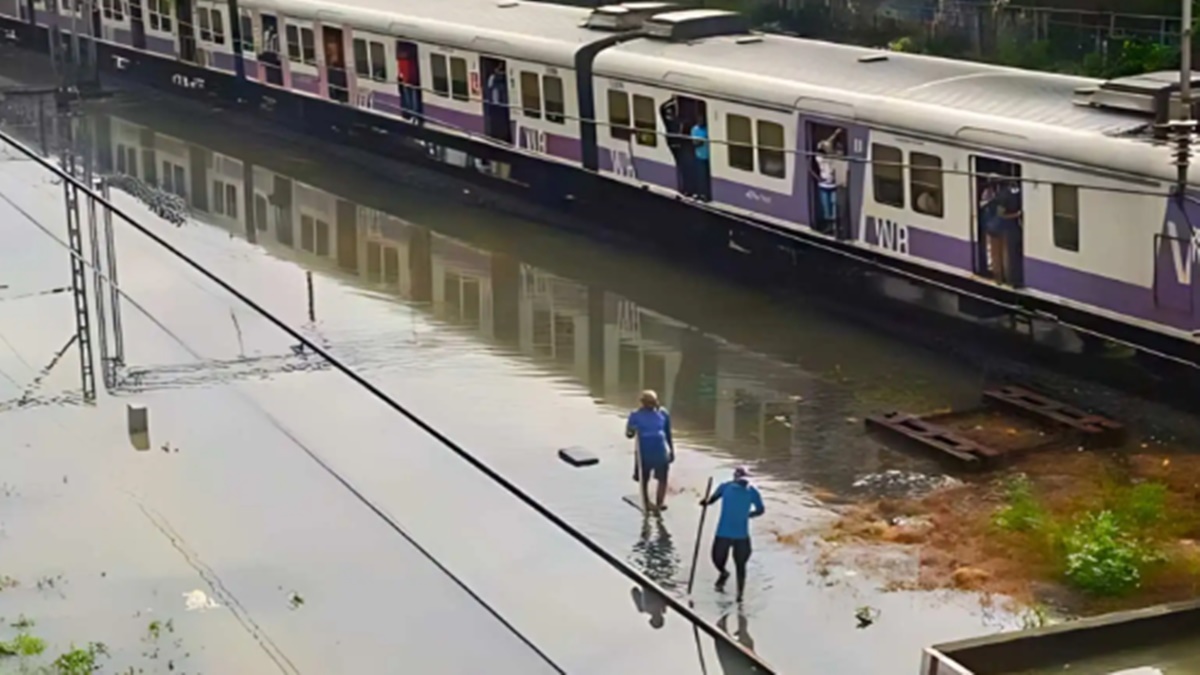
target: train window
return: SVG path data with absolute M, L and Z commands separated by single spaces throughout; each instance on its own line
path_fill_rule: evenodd
M 521 97 L 523 113 L 525 117 L 536 119 L 541 119 L 541 92 L 539 86 L 539 78 L 537 74 L 529 71 L 521 71 L 520 76 Z
M 302 58 L 303 62 L 310 65 L 317 65 L 314 34 L 313 29 L 305 27 L 300 28 Z
M 171 5 L 169 0 L 148 0 L 148 8 L 149 24 L 152 29 L 167 32 L 172 32 Z
M 449 95 L 449 77 L 446 57 L 439 54 L 431 54 L 432 87 L 435 93 L 444 97 Z
M 255 32 L 253 16 L 244 10 L 240 17 L 240 37 L 243 51 L 252 53 L 255 52 Z
M 316 222 L 316 248 L 315 253 L 320 256 L 328 257 L 329 253 L 329 223 L 319 219 Z
M 300 62 L 302 57 L 298 26 L 288 24 L 286 28 L 288 59 L 294 62 Z
M 757 124 L 757 155 L 759 171 L 765 175 L 776 178 L 786 178 L 785 134 L 783 126 L 777 123 L 759 120 Z
M 913 209 L 918 213 L 940 218 L 944 216 L 943 199 L 943 178 L 942 163 L 940 157 L 914 151 L 910 153 L 910 192 L 913 196 Z
M 301 215 L 301 248 L 306 251 L 313 252 L 315 247 L 315 222 L 314 218 L 308 215 Z
M 202 7 L 197 9 L 199 32 L 199 37 L 201 41 L 208 42 L 213 42 L 213 36 L 209 12 L 207 8 Z
M 369 56 L 366 41 L 360 38 L 353 39 L 353 52 L 356 74 L 361 77 L 370 77 L 370 69 Z
M 388 62 L 384 45 L 382 42 L 372 41 L 369 44 L 369 49 L 371 61 L 372 78 L 377 81 L 382 82 L 388 81 L 388 77 L 387 66 Z
M 382 43 L 375 41 L 369 41 L 359 38 L 353 40 L 353 48 L 356 74 L 361 77 L 383 82 L 387 82 L 387 64 L 385 50 Z
M 1053 189 L 1053 237 L 1055 246 L 1062 249 L 1072 251 L 1079 251 L 1080 238 L 1079 223 L 1079 198 L 1077 186 L 1054 184 Z
M 754 144 L 752 124 L 750 118 L 741 115 L 727 114 L 728 163 L 731 167 L 747 171 L 754 171 Z
M 613 138 L 628 141 L 632 136 L 629 96 L 625 92 L 609 89 L 608 94 L 608 118 L 610 126 L 610 133 Z
M 226 215 L 232 218 L 238 218 L 238 204 L 236 187 L 230 183 L 225 186 L 226 196 Z
M 543 77 L 543 84 L 546 118 L 549 122 L 560 124 L 565 123 L 565 103 L 562 78 L 548 75 Z
M 903 151 L 897 148 L 879 144 L 872 144 L 871 150 L 874 198 L 877 203 L 901 208 L 905 205 L 903 159 Z
M 460 57 L 450 57 L 452 94 L 454 99 L 461 101 L 469 101 L 468 71 L 465 59 Z
M 634 94 L 633 99 L 633 109 L 634 127 L 637 131 L 637 144 L 656 148 L 658 139 L 657 132 L 657 119 L 655 101 L 652 97 Z
M 223 14 L 220 9 L 212 8 L 211 13 L 212 28 L 213 36 L 213 40 L 217 45 L 225 45 L 225 30 Z

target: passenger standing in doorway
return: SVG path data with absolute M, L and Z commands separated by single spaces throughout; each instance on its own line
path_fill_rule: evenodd
M 817 144 L 816 164 L 817 198 L 821 206 L 820 218 L 821 222 L 821 231 L 825 233 L 834 233 L 838 227 L 838 175 L 834 170 L 834 144 L 842 134 L 840 128 L 823 141 Z
M 690 148 L 685 147 L 685 139 L 684 127 L 679 118 L 677 103 L 672 99 L 663 105 L 660 112 L 663 120 L 666 137 L 666 143 L 675 163 L 677 180 L 677 189 L 683 196 L 693 196 L 695 192 Z
M 629 415 L 626 431 L 627 438 L 637 438 L 633 478 L 640 483 L 643 508 L 648 514 L 650 510 L 649 483 L 651 476 L 657 481 L 655 507 L 659 512 L 667 509 L 665 503 L 669 466 L 675 460 L 669 413 L 659 406 L 656 392 L 647 390 L 642 392 L 640 399 L 641 407 Z
M 1003 181 L 997 176 L 993 175 L 981 198 L 980 214 L 983 221 L 988 243 L 988 249 L 993 277 L 1001 283 L 1011 283 L 1013 278 L 1012 271 L 1012 245 L 1020 238 L 1022 213 L 1020 189 L 1014 181 Z
M 510 137 L 510 130 L 506 128 L 502 129 L 494 128 L 502 123 L 508 117 L 503 113 L 508 107 L 508 93 L 507 78 L 504 61 L 497 63 L 486 81 L 485 92 L 486 107 L 485 116 L 486 124 L 493 127 L 490 130 L 493 137 L 508 141 Z
M 1023 216 L 1021 190 L 1020 183 L 1016 181 L 1007 181 L 999 192 L 997 214 L 1000 220 L 1003 234 L 1004 254 L 1004 264 L 1002 275 L 1003 283 L 1012 284 L 1016 281 L 1016 271 L 1014 267 L 1014 262 L 1019 260 L 1019 249 L 1022 239 L 1022 220 Z
M 729 574 L 726 568 L 729 555 L 732 550 L 737 577 L 737 601 L 742 601 L 744 594 L 747 564 L 752 552 L 749 528 L 749 520 L 760 516 L 766 511 L 758 490 L 750 485 L 748 471 L 743 467 L 737 467 L 734 472 L 733 480 L 721 484 L 708 499 L 700 501 L 702 506 L 723 500 L 721 512 L 711 553 L 712 560 L 719 573 L 716 585 L 721 590 L 728 579 Z
M 710 156 L 708 134 L 703 117 L 692 126 L 690 133 L 695 149 L 695 179 L 694 192 L 696 197 L 703 201 L 710 201 L 709 191 L 711 180 L 709 160 Z

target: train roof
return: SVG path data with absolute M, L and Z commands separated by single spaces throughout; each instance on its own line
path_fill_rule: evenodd
M 241 5 L 281 13 L 293 18 L 329 22 L 339 19 L 366 31 L 488 53 L 497 53 L 565 66 L 573 66 L 573 57 L 579 46 L 607 37 L 605 33 L 584 27 L 590 11 L 584 8 L 517 0 L 242 0 Z
M 1147 124 L 1146 117 L 1073 104 L 1076 88 L 1100 85 L 1099 80 L 861 47 L 771 34 L 722 36 L 686 43 L 638 39 L 604 51 L 598 61 L 598 72 L 609 56 L 624 71 L 634 67 L 651 80 L 669 80 L 682 63 L 725 71 L 729 80 L 743 78 L 748 73 L 785 84 L 799 84 L 858 95 L 908 101 L 1051 126 L 1105 134 L 1126 134 Z M 792 108 L 797 99 L 786 85 L 771 91 L 771 102 Z M 618 53 L 640 58 L 622 59 Z M 719 80 L 722 76 L 714 72 L 709 77 Z

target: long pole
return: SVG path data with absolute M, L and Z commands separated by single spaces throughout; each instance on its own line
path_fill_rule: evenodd
M 687 590 L 687 596 L 691 597 L 695 577 L 699 552 L 702 538 L 706 513 L 708 506 L 708 500 L 711 494 L 713 480 L 710 475 L 707 484 L 695 542 L 691 568 L 688 581 Z
M 1180 88 L 1181 106 L 1181 136 L 1179 154 L 1177 161 L 1177 179 L 1180 200 L 1184 198 L 1186 194 L 1190 164 L 1190 142 L 1192 130 L 1189 123 L 1192 118 L 1191 101 L 1193 12 L 1192 4 L 1194 0 L 1182 0 L 1182 9 L 1180 46 L 1181 52 Z

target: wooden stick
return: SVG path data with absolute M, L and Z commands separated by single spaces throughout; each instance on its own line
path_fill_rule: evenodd
M 691 596 L 695 577 L 702 536 L 706 513 L 708 506 L 708 500 L 711 494 L 713 480 L 710 475 L 707 483 L 704 498 L 694 549 L 692 564 L 689 576 L 687 591 L 688 596 Z

